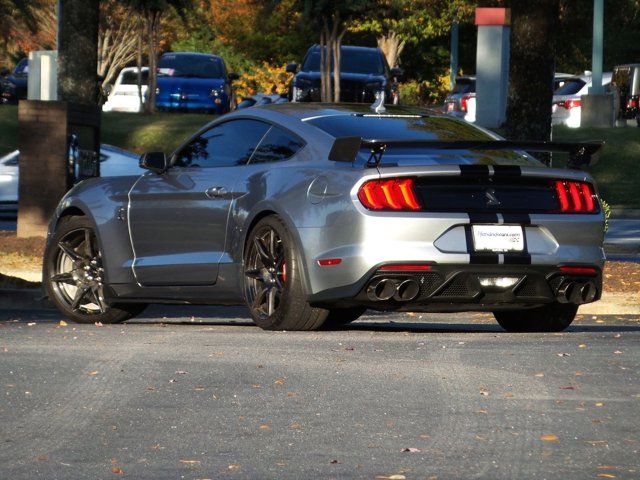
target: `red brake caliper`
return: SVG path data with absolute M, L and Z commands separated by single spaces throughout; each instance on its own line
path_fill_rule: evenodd
M 287 263 L 283 262 L 282 267 L 282 271 L 281 275 L 283 283 L 284 282 L 286 282 L 286 275 L 287 277 L 286 268 L 286 264 Z

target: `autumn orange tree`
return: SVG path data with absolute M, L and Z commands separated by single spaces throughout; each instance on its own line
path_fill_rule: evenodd
M 32 50 L 50 49 L 55 47 L 57 26 L 56 11 L 56 0 L 0 0 L 0 63 L 8 63 L 15 60 Z

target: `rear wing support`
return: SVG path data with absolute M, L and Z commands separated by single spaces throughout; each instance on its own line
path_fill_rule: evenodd
M 384 154 L 388 147 L 420 148 L 438 150 L 505 150 L 535 152 L 561 152 L 570 154 L 567 167 L 573 169 L 579 169 L 586 165 L 595 165 L 599 159 L 599 154 L 605 142 L 598 141 L 569 143 L 563 142 L 533 141 L 490 140 L 463 140 L 453 141 L 431 140 L 387 140 L 365 139 L 358 137 L 337 137 L 334 142 L 329 155 L 329 160 L 353 163 L 361 149 L 370 149 L 370 155 L 366 165 L 370 167 L 377 167 L 381 162 Z

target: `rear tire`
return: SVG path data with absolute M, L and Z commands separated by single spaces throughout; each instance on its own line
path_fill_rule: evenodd
M 60 311 L 73 321 L 79 323 L 94 323 L 99 322 L 105 324 L 120 323 L 140 313 L 146 308 L 146 304 L 108 304 L 104 297 L 104 274 L 102 252 L 92 223 L 86 217 L 74 216 L 61 219 L 45 252 L 44 258 L 43 281 L 47 295 Z
M 579 306 L 555 303 L 537 308 L 525 310 L 501 311 L 493 312 L 494 316 L 499 324 L 503 328 L 508 332 L 559 332 L 565 330 L 573 322 Z
M 267 330 L 295 330 L 306 331 L 319 329 L 329 314 L 329 310 L 310 306 L 306 299 L 306 295 L 301 276 L 301 267 L 297 248 L 288 229 L 281 219 L 275 216 L 268 216 L 259 221 L 248 235 L 245 248 L 244 263 L 244 282 L 245 300 L 253 320 L 261 328 Z

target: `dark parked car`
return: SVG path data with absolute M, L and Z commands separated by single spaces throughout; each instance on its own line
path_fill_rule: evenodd
M 0 81 L 0 103 L 17 103 L 19 99 L 27 99 L 28 66 L 28 58 L 22 58 L 11 73 L 8 69 L 3 69 Z
M 390 69 L 380 48 L 373 48 L 354 46 L 341 46 L 340 76 L 341 102 L 347 102 L 370 103 L 374 102 L 378 93 L 384 91 L 386 103 L 399 104 L 399 95 L 397 82 L 403 74 L 402 70 L 398 68 Z M 294 63 L 287 65 L 287 72 L 296 73 L 289 87 L 289 99 L 294 102 L 317 102 L 321 100 L 320 87 L 321 83 L 320 62 L 321 53 L 320 46 L 314 45 L 308 51 L 298 71 L 298 65 Z
M 627 119 L 637 118 L 640 126 L 640 64 L 615 65 L 613 75 L 612 84 L 617 88 L 620 95 L 620 117 Z
M 142 311 L 147 303 L 245 304 L 258 326 L 272 330 L 310 330 L 350 323 L 367 309 L 446 312 L 476 310 L 491 311 L 504 329 L 519 331 L 559 331 L 571 324 L 579 305 L 599 299 L 602 289 L 604 217 L 593 178 L 581 170 L 551 169 L 521 150 L 569 150 L 577 163 L 586 163 L 601 144 L 562 144 L 506 141 L 461 120 L 420 109 L 389 105 L 382 115 L 365 105 L 349 104 L 288 103 L 243 109 L 223 116 L 204 126 L 168 157 L 160 151 L 141 156 L 142 175 L 85 179 L 63 197 L 50 223 L 43 274 L 48 296 L 68 318 L 84 323 L 124 321 Z
M 232 81 L 239 77 L 233 73 L 228 73 L 223 59 L 219 56 L 199 53 L 181 52 L 177 53 L 166 53 L 159 59 L 156 95 L 156 106 L 162 110 L 194 110 L 212 112 L 220 114 L 226 113 L 235 107 L 235 97 L 232 87 Z

